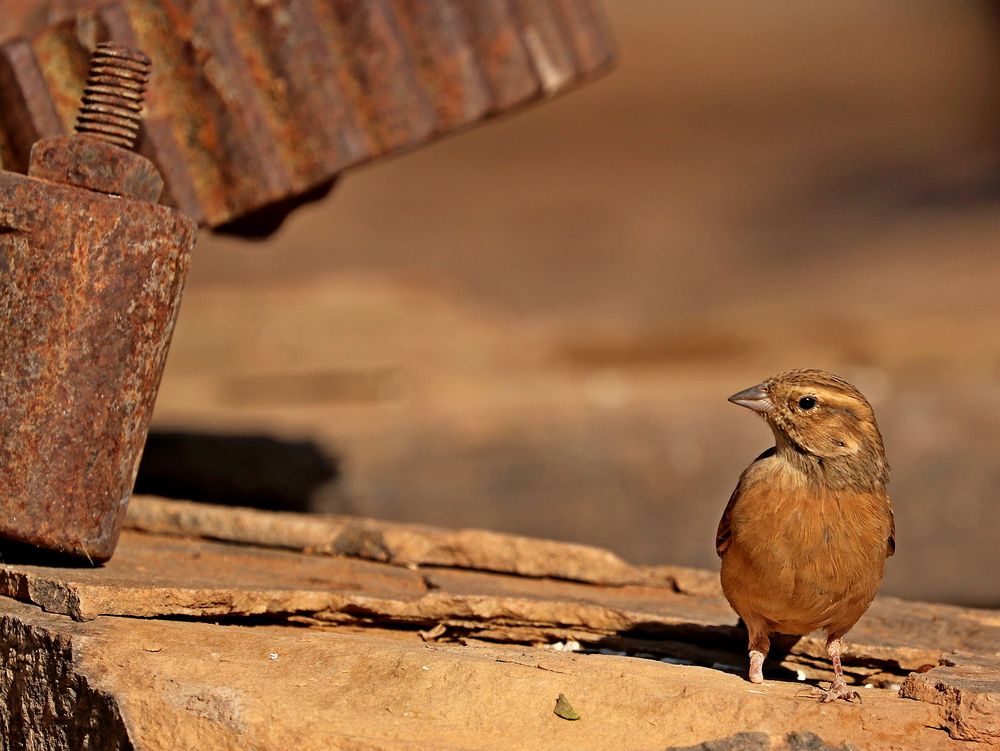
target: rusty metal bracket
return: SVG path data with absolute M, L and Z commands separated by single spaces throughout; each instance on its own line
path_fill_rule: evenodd
M 246 236 L 272 232 L 295 206 L 326 194 L 341 171 L 430 141 L 488 118 L 565 91 L 608 68 L 614 56 L 611 38 L 594 0 L 122 0 L 105 5 L 92 0 L 13 0 L 4 3 L 5 18 L 0 24 L 0 98 L 0 159 L 7 170 L 24 171 L 33 141 L 69 132 L 91 51 L 97 42 L 111 40 L 146 50 L 158 68 L 157 84 L 149 98 L 138 150 L 156 164 L 166 183 L 164 200 L 204 225 Z
M 196 233 L 196 225 L 176 210 L 155 204 L 164 185 L 153 164 L 130 149 L 138 132 L 149 61 L 141 52 L 106 43 L 95 49 L 75 135 L 43 138 L 31 150 L 27 176 L 11 172 L 0 173 L 0 536 L 100 562 L 110 557 L 115 547 L 145 441 Z

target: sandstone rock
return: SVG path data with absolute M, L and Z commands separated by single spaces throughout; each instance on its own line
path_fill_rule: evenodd
M 133 748 L 114 699 L 95 685 L 90 678 L 74 669 L 74 639 L 81 631 L 68 621 L 58 630 L 36 628 L 36 610 L 2 598 L 0 604 L 0 749 L 78 749 L 115 751 Z
M 726 748 L 741 742 L 769 749 L 954 748 L 995 742 L 995 705 L 1000 626 L 995 613 L 881 598 L 851 635 L 845 663 L 849 680 L 866 685 L 863 704 L 824 705 L 800 696 L 801 679 L 830 675 L 822 639 L 777 640 L 762 688 L 742 679 L 746 643 L 727 604 L 714 590 L 714 573 L 670 567 L 636 568 L 597 549 L 518 537 L 512 543 L 530 565 L 531 576 L 497 572 L 512 566 L 505 535 L 475 530 L 451 531 L 370 521 L 356 522 L 383 544 L 330 545 L 352 521 L 246 511 L 142 499 L 112 561 L 100 568 L 72 567 L 21 548 L 4 550 L 0 573 L 0 694 L 5 700 L 0 727 L 6 748 L 295 748 L 685 748 Z M 562 692 L 582 719 L 571 723 L 552 715 L 553 703 Z M 931 668 L 906 680 L 905 700 L 889 689 L 913 670 Z
M 449 530 L 414 524 L 393 523 L 333 515 L 313 516 L 230 508 L 147 497 L 135 497 L 130 506 L 127 525 L 134 529 L 195 536 L 326 554 L 351 556 L 401 565 L 444 566 L 539 577 L 543 576 L 585 582 L 616 584 L 639 581 L 645 578 L 637 569 L 608 551 L 589 546 L 561 543 L 481 530 Z
M 813 734 L 825 744 L 788 748 L 916 748 L 972 751 L 977 745 L 951 740 L 937 725 L 935 705 L 901 700 L 888 690 L 868 689 L 863 704 L 826 706 L 796 696 L 799 684 L 773 681 L 760 688 L 717 670 L 616 656 L 568 654 L 545 649 L 422 643 L 416 636 L 370 629 L 356 634 L 260 624 L 250 628 L 204 622 L 101 616 L 83 623 L 8 599 L 0 599 L 0 636 L 5 677 L 16 670 L 11 660 L 51 666 L 30 679 L 37 695 L 69 707 L 73 693 L 60 693 L 66 687 L 90 687 L 90 695 L 77 693 L 78 713 L 51 713 L 45 703 L 32 703 L 5 691 L 0 727 L 3 748 L 42 748 L 55 751 L 86 748 L 74 726 L 85 723 L 93 727 L 89 748 L 133 748 L 145 751 L 257 749 L 471 749 L 638 749 L 687 747 L 738 732 L 772 740 L 773 748 L 786 748 L 788 733 Z M 570 696 L 582 719 L 569 723 L 552 714 L 553 701 L 560 692 Z M 9 721 L 12 706 L 19 714 L 17 724 Z
M 903 697 L 941 704 L 949 733 L 956 739 L 985 742 L 1000 745 L 1000 658 L 968 655 L 958 655 L 942 665 L 925 672 L 912 673 L 903 683 L 900 692 Z

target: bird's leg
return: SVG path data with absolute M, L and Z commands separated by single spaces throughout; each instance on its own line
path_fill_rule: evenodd
M 752 648 L 749 652 L 750 665 L 749 670 L 749 682 L 759 684 L 763 683 L 763 677 L 762 668 L 766 653 Z
M 762 669 L 765 658 L 769 650 L 769 636 L 767 632 L 756 629 L 751 629 L 748 623 L 748 629 L 750 629 L 749 650 L 749 681 L 755 684 L 759 684 L 763 683 L 763 674 Z
M 827 641 L 827 650 L 833 665 L 835 676 L 834 680 L 828 689 L 825 696 L 821 698 L 821 702 L 829 702 L 841 697 L 848 701 L 861 698 L 860 694 L 855 690 L 848 688 L 844 679 L 841 657 L 842 644 L 839 637 L 829 635 Z
M 860 694 L 855 690 L 849 689 L 844 679 L 841 657 L 841 651 L 842 645 L 839 637 L 829 635 L 827 639 L 827 652 L 831 659 L 834 670 L 834 680 L 827 689 L 815 688 L 811 694 L 819 699 L 821 703 L 833 702 L 837 699 L 843 699 L 847 701 L 861 700 Z

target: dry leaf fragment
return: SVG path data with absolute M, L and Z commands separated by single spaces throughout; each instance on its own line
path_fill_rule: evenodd
M 560 693 L 557 698 L 554 710 L 554 713 L 562 719 L 573 721 L 581 719 L 581 715 L 573 708 L 564 694 Z

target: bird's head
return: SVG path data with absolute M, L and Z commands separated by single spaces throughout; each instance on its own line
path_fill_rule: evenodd
M 871 405 L 857 389 L 842 378 L 822 370 L 793 370 L 776 376 L 730 397 L 729 401 L 757 412 L 766 420 L 774 433 L 778 451 L 790 456 L 796 454 L 812 461 L 827 479 L 862 485 L 884 485 L 888 480 L 889 468 L 885 456 L 882 440 Z

